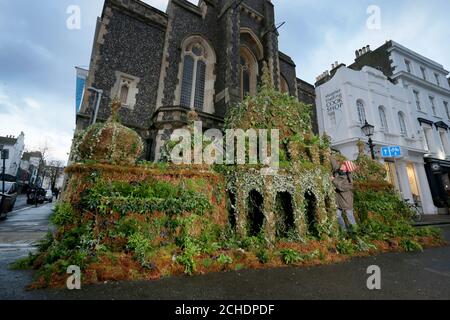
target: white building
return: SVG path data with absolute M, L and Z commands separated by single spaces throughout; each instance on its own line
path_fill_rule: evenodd
M 25 146 L 24 143 L 24 133 L 22 132 L 17 138 L 13 136 L 0 137 L 0 150 L 5 149 L 9 150 L 9 158 L 7 159 L 5 164 L 6 166 L 5 174 L 11 176 L 16 177 L 19 168 L 22 155 Z M 4 163 L 0 163 L 0 171 L 3 164 Z M 1 175 L 1 170 L 0 173 Z
M 38 151 L 36 152 L 24 152 L 21 161 L 20 166 L 21 172 L 19 176 L 19 181 L 25 184 L 34 184 L 37 182 L 39 170 L 40 166 L 42 170 L 43 164 L 42 153 Z
M 448 213 L 450 202 L 450 138 L 449 134 L 450 116 L 450 88 L 448 76 L 449 72 L 442 65 L 415 52 L 393 41 L 388 41 L 382 46 L 372 51 L 367 47 L 357 51 L 355 62 L 348 67 L 359 71 L 365 66 L 371 66 L 381 71 L 396 83 L 406 89 L 411 106 L 411 110 L 414 115 L 412 124 L 415 135 L 421 136 L 423 148 L 428 151 L 425 155 L 425 167 L 434 203 L 440 213 Z
M 405 199 L 418 201 L 422 206 L 426 214 L 433 214 L 437 212 L 433 203 L 424 164 L 424 155 L 428 153 L 423 144 L 415 122 L 415 115 L 406 89 L 392 82 L 380 71 L 374 68 L 366 66 L 359 70 L 353 70 L 337 63 L 333 65 L 332 76 L 327 73 L 319 80 L 316 89 L 316 102 L 319 130 L 321 134 L 326 133 L 332 137 L 332 146 L 349 159 L 355 160 L 358 154 L 357 141 L 368 141 L 360 128 L 367 122 L 376 127 L 373 138 L 377 158 L 384 163 L 389 173 L 387 179 L 392 182 Z M 382 147 L 391 147 L 398 145 L 401 149 L 401 158 L 383 158 L 380 151 Z

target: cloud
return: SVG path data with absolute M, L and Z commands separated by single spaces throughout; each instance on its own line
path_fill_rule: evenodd
M 8 96 L 4 91 L 0 90 L 0 110 L 5 110 L 5 112 L 0 112 L 0 135 L 19 135 L 22 130 L 25 134 L 25 141 L 26 149 L 30 151 L 39 150 L 41 146 L 47 143 L 49 148 L 49 158 L 66 161 L 68 157 L 67 153 L 69 152 L 73 135 L 73 131 L 75 126 L 75 115 L 71 108 L 60 104 L 64 99 L 56 95 L 51 95 L 33 92 L 33 97 L 23 97 L 12 90 Z
M 36 109 L 40 109 L 41 107 L 41 105 L 37 101 L 32 98 L 28 97 L 27 97 L 25 98 L 24 99 L 25 103 L 31 108 Z
M 31 150 L 36 149 L 47 140 L 53 156 L 59 159 L 67 159 L 75 124 L 75 66 L 85 66 L 89 64 L 96 21 L 101 14 L 103 0 L 70 0 L 12 1 L 0 0 L 0 135 L 18 135 L 21 131 L 25 131 L 26 147 Z M 450 0 L 436 0 L 425 2 L 421 0 L 347 0 L 343 1 L 327 0 L 274 0 L 277 23 L 288 22 L 280 30 L 280 49 L 292 57 L 297 65 L 297 76 L 307 81 L 314 82 L 316 76 L 330 67 L 331 63 L 337 60 L 348 64 L 352 63 L 356 49 L 368 44 L 376 47 L 391 39 L 450 68 L 450 23 L 448 16 Z M 382 24 L 379 32 L 366 29 L 367 6 L 377 4 L 381 9 Z M 70 30 L 66 29 L 67 7 L 74 4 L 81 6 L 81 30 Z M 164 11 L 167 6 L 167 0 L 145 0 L 146 3 Z M 198 0 L 192 0 L 196 5 Z
M 294 5 L 295 10 L 290 2 L 278 1 L 282 15 L 278 15 L 279 20 L 287 19 L 288 27 L 280 31 L 281 35 L 280 46 L 286 53 L 292 56 L 297 65 L 297 76 L 311 83 L 315 83 L 315 77 L 324 71 L 330 69 L 330 65 L 336 61 L 348 64 L 353 63 L 355 50 L 370 44 L 373 49 L 383 44 L 388 40 L 393 40 L 449 68 L 450 64 L 450 23 L 447 14 L 450 10 L 450 2 L 446 0 L 436 0 L 432 2 L 414 1 L 394 1 L 381 0 L 374 2 L 381 8 L 381 30 L 370 30 L 365 26 L 369 15 L 366 10 L 372 2 L 347 0 L 339 2 L 323 1 L 317 2 L 318 7 L 311 1 L 302 1 Z

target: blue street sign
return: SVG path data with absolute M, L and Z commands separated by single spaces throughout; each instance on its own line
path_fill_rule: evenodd
M 398 158 L 402 157 L 401 151 L 401 147 L 399 146 L 394 146 L 390 147 L 382 147 L 381 150 L 381 154 L 383 158 Z

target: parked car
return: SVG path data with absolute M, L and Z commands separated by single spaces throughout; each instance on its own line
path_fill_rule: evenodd
M 12 182 L 5 182 L 5 192 L 3 195 L 2 190 L 2 182 L 0 182 L 0 218 L 6 218 L 7 214 L 8 213 L 12 211 L 16 202 L 18 194 L 18 188 L 16 183 Z
M 45 201 L 49 201 L 47 202 L 51 203 L 53 202 L 53 195 L 54 197 L 52 190 L 48 189 L 50 190 L 46 190 Z
M 42 204 L 45 202 L 45 198 L 46 192 L 43 188 L 38 188 L 32 187 L 31 189 L 30 187 L 27 193 L 27 204 L 35 204 L 37 203 Z

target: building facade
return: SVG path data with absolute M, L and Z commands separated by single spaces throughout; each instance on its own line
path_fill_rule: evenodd
M 318 122 L 316 110 L 316 96 L 315 89 L 314 85 L 311 84 L 303 80 L 297 78 L 297 82 L 298 98 L 301 101 L 312 106 L 312 115 L 311 113 L 312 121 L 312 125 L 314 133 L 317 134 L 319 133 L 318 124 Z
M 367 142 L 367 138 L 363 133 L 361 128 L 365 125 L 366 121 L 375 127 L 373 139 L 375 150 L 376 158 L 385 165 L 388 173 L 387 179 L 393 184 L 404 199 L 417 202 L 423 209 L 426 214 L 433 214 L 437 212 L 433 203 L 425 169 L 424 155 L 428 153 L 423 144 L 415 122 L 415 114 L 407 90 L 402 86 L 395 84 L 379 70 L 365 65 L 361 70 L 353 70 L 337 63 L 333 67 L 331 74 L 327 73 L 319 81 L 316 90 L 316 102 L 319 130 L 321 134 L 325 133 L 332 137 L 332 146 L 349 159 L 354 160 L 358 157 L 358 140 Z M 381 154 L 382 147 L 400 146 L 401 154 L 398 158 Z
M 9 150 L 9 158 L 6 160 L 5 165 L 6 166 L 5 175 L 12 177 L 16 177 L 18 172 L 23 151 L 25 146 L 24 141 L 25 136 L 22 131 L 18 137 L 10 136 L 4 137 L 0 137 L 0 150 L 5 149 Z M 1 173 L 1 167 L 4 163 L 0 163 L 0 175 Z
M 144 140 L 146 148 L 144 157 L 148 160 L 158 160 L 161 148 L 175 129 L 183 127 L 188 123 L 188 112 L 195 109 L 205 128 L 222 128 L 225 114 L 229 108 L 240 101 L 247 95 L 256 93 L 264 62 L 268 65 L 275 87 L 298 97 L 298 90 L 295 64 L 291 58 L 278 50 L 278 33 L 275 23 L 274 5 L 268 0 L 201 0 L 195 5 L 185 0 L 170 0 L 166 12 L 162 12 L 138 0 L 106 0 L 101 17 L 98 21 L 86 87 L 103 91 L 97 120 L 105 121 L 110 113 L 108 106 L 113 98 L 119 98 L 122 103 L 120 117 L 123 124 L 136 130 Z M 77 119 L 77 130 L 84 129 L 89 125 L 98 95 L 92 90 L 86 90 Z
M 18 177 L 18 182 L 24 185 L 40 185 L 43 180 L 39 177 L 42 173 L 44 168 L 44 162 L 43 157 L 41 152 L 36 151 L 34 152 L 24 152 L 21 159 L 19 172 Z
M 393 81 L 406 90 L 413 114 L 413 134 L 421 138 L 423 147 L 427 152 L 424 156 L 426 171 L 432 194 L 434 205 L 438 208 L 440 213 L 448 213 L 448 208 L 450 204 L 450 138 L 449 134 L 450 116 L 450 88 L 448 76 L 449 72 L 442 65 L 423 56 L 393 41 L 388 41 L 382 46 L 373 51 L 368 48 L 357 51 L 355 62 L 349 67 L 358 70 L 365 66 L 371 66 L 381 71 Z

